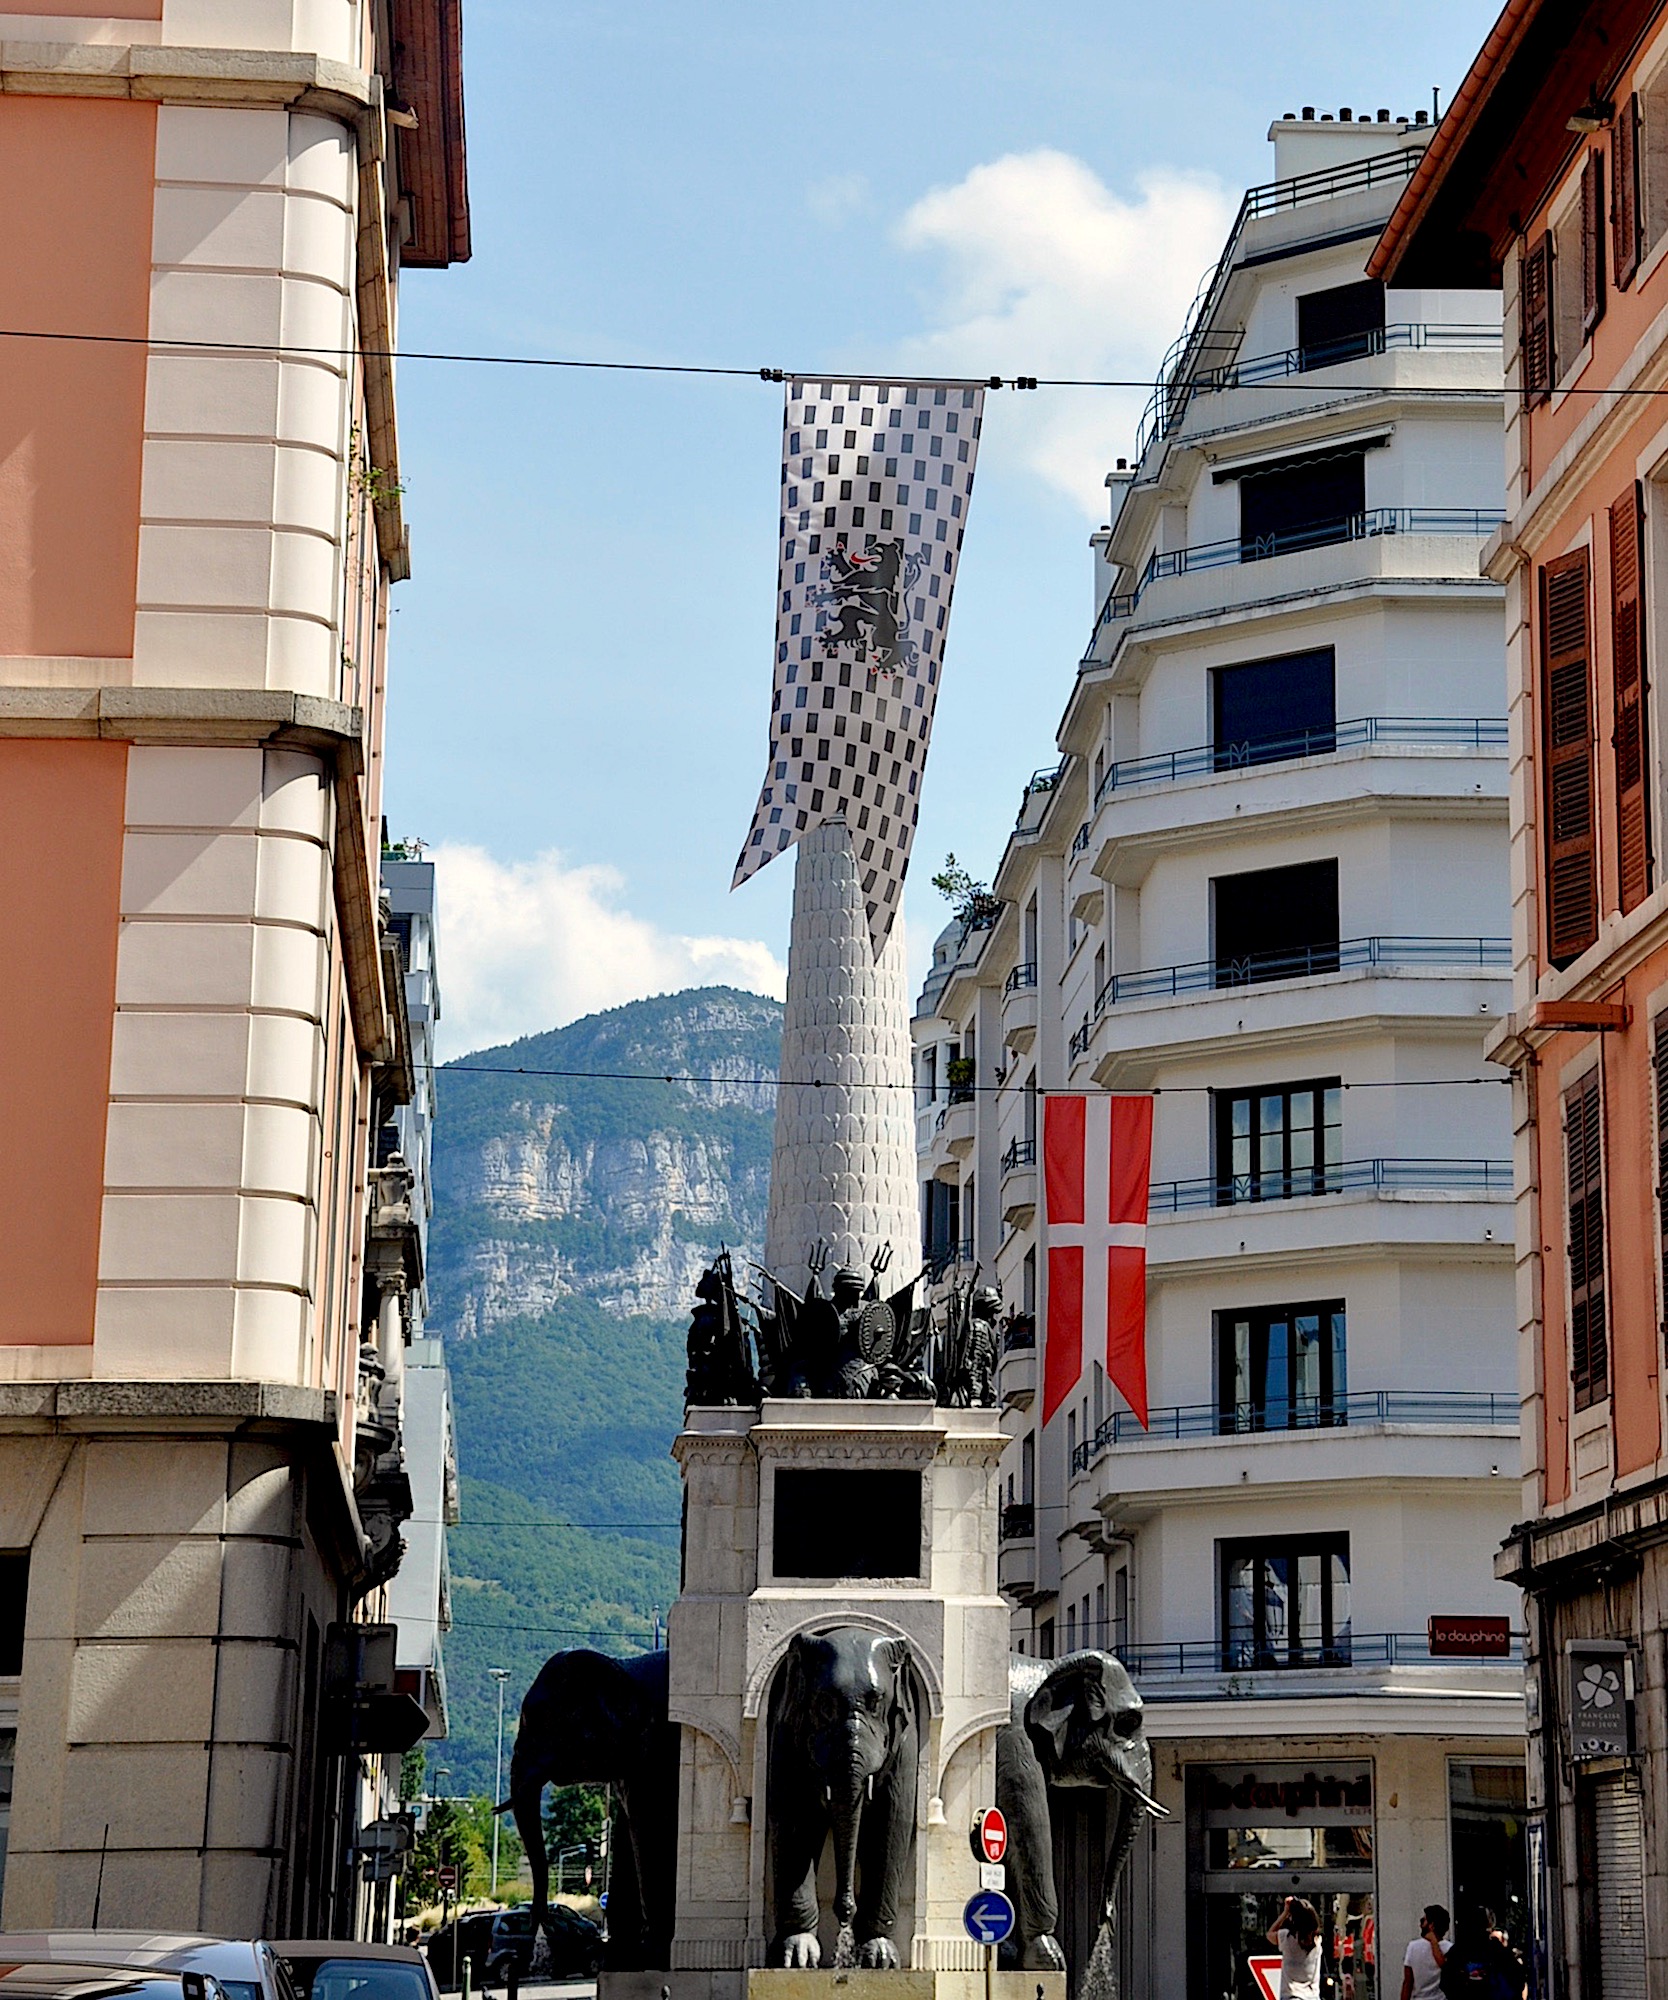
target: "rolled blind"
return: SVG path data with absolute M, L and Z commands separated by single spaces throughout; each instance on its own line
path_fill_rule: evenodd
M 1522 258 L 1520 299 L 1522 391 L 1531 406 L 1545 401 L 1550 397 L 1554 369 L 1551 310 L 1551 235 L 1544 233 L 1534 244 L 1527 247 Z
M 1592 1937 L 1598 1960 L 1598 1989 L 1606 2000 L 1647 2000 L 1649 1985 L 1647 1969 L 1644 1880 L 1645 1872 L 1642 1801 L 1638 1780 L 1632 1773 L 1614 1773 L 1594 1780 L 1591 1799 L 1594 1918 Z
M 1644 699 L 1643 547 L 1643 495 L 1638 481 L 1609 510 L 1614 701 L 1613 753 L 1616 790 L 1619 900 L 1621 911 L 1633 910 L 1650 893 L 1652 872 L 1650 813 L 1646 779 L 1647 723 Z
M 1541 573 L 1541 696 L 1548 956 L 1555 965 L 1567 964 L 1593 943 L 1598 932 L 1589 646 L 1589 552 L 1582 548 L 1545 565 Z
M 1612 223 L 1616 289 L 1625 291 L 1639 267 L 1642 230 L 1638 141 L 1640 120 L 1638 95 L 1634 93 L 1620 109 L 1615 123 L 1612 153 Z
M 1598 1073 L 1593 1072 L 1565 1097 L 1567 1248 L 1570 1303 L 1570 1367 L 1575 1407 L 1578 1411 L 1604 1399 L 1609 1392 L 1604 1257 L 1603 1145 L 1602 1103 Z
M 1661 1297 L 1668 1312 L 1668 1012 L 1656 1018 L 1653 1037 L 1653 1063 L 1655 1087 L 1656 1194 L 1658 1208 L 1659 1254 Z

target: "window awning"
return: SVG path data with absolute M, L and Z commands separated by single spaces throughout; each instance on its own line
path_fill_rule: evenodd
M 1213 468 L 1213 483 L 1218 485 L 1261 474 L 1292 471 L 1329 462 L 1389 445 L 1394 427 L 1385 427 L 1378 430 L 1318 441 L 1312 446 L 1291 451 L 1230 462 Z

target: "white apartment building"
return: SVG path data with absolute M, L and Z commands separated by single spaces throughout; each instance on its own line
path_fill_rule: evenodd
M 943 1291 L 978 1269 L 1001 1280 L 1009 1319 L 998 1389 L 1011 1415 L 1000 1566 L 1017 1648 L 1051 1655 L 1106 1644 L 1125 1657 L 1147 1702 L 1159 1797 L 1170 1810 L 1131 1870 L 1125 1991 L 1155 2000 L 1241 2000 L 1255 1991 L 1246 1964 L 1288 1893 L 1314 1900 L 1340 1993 L 1395 1996 L 1422 1905 L 1482 1896 L 1517 1925 L 1522 1899 L 1522 1682 L 1514 1597 L 1491 1570 L 1518 1496 L 1509 1091 L 1484 1077 L 1483 1037 L 1510 1005 L 1502 598 L 1477 559 L 1501 512 L 1499 310 L 1485 294 L 1386 292 L 1362 277 L 1366 257 L 1430 133 L 1417 122 L 1303 112 L 1273 126 L 1276 180 L 1251 191 L 1155 392 L 1134 459 L 1111 474 L 1111 525 L 1095 536 L 1097 617 L 1058 727 L 1059 764 L 1031 779 L 993 884 L 1000 909 L 941 937 L 916 1021 L 924 1225 Z M 1156 1091 L 1147 1302 L 1150 1428 L 1144 1432 L 1095 1364 L 1046 1428 L 1039 1409 L 1046 1278 L 1037 1151 L 1048 1091 Z M 1061 1924 L 1079 1964 L 1098 1891 L 1098 1800 L 1084 1793 Z

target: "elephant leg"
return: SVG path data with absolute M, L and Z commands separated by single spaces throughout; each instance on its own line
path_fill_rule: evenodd
M 855 1929 L 859 1950 L 859 1964 L 866 1968 L 898 1970 L 900 1962 L 895 1936 L 899 1907 L 913 1844 L 916 1803 L 918 1750 L 912 1729 L 891 1764 L 875 1777 L 873 1795 L 865 1806 L 860 1836 L 860 1889 Z
M 815 1969 L 820 1963 L 820 1947 L 816 1937 L 819 1913 L 816 1892 L 816 1870 L 827 1836 L 827 1820 L 809 1804 L 798 1802 L 779 1812 L 773 1811 L 773 1875 L 776 1911 L 776 1963 L 794 1968 Z
M 548 1906 L 548 1861 L 542 1818 L 542 1802 L 545 1780 L 543 1772 L 525 1768 L 520 1771 L 512 1770 L 511 1799 L 513 1816 L 528 1862 L 532 1885 L 532 1909 L 535 1928 L 542 1921 Z
M 1058 1905 L 1053 1866 L 1051 1817 L 1043 1770 L 1021 1725 L 1011 1724 L 999 1731 L 997 1742 L 996 1799 L 1009 1827 L 1007 1859 L 1009 1891 L 1015 1906 L 1017 1963 L 1028 1969 L 1060 1969 L 1065 1962 L 1056 1936 Z

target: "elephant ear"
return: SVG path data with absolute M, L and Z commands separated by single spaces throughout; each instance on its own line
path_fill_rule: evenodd
M 1026 1706 L 1024 1718 L 1027 1732 L 1040 1749 L 1046 1743 L 1049 1752 L 1044 1761 L 1050 1777 L 1065 1765 L 1071 1725 L 1085 1693 L 1084 1685 L 1090 1661 L 1070 1660 L 1048 1675 Z
M 914 1691 L 911 1675 L 911 1654 L 908 1642 L 900 1637 L 889 1637 L 878 1640 L 873 1657 L 890 1671 L 892 1678 L 892 1692 L 888 1713 L 890 1738 L 895 1744 L 914 1717 Z

